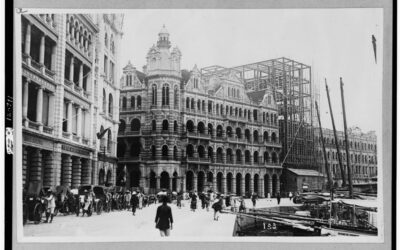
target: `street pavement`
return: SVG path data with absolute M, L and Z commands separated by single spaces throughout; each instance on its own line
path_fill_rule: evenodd
M 23 227 L 24 237 L 42 237 L 67 236 L 71 238 L 80 237 L 91 237 L 101 241 L 103 237 L 122 238 L 132 240 L 150 240 L 160 238 L 159 231 L 155 227 L 155 221 L 156 210 L 159 205 L 153 204 L 148 207 L 136 210 L 136 214 L 134 217 L 131 211 L 115 211 L 108 213 L 103 212 L 101 215 L 94 214 L 90 217 L 84 217 L 73 215 L 64 216 L 60 214 L 56 216 L 51 224 L 41 223 L 37 225 L 30 222 Z M 172 211 L 174 221 L 170 239 L 179 237 L 188 238 L 201 238 L 232 237 L 236 215 L 227 213 L 222 213 L 217 222 L 213 218 L 213 209 L 206 210 L 201 209 L 201 203 L 198 201 L 198 209 L 194 212 L 190 211 L 190 205 L 189 201 L 183 201 L 183 206 L 180 210 L 175 204 L 170 204 Z M 277 206 L 276 199 L 269 200 L 265 199 L 261 199 L 257 201 L 257 208 Z M 282 199 L 280 206 L 295 205 L 289 199 Z M 246 198 L 246 206 L 252 209 L 252 204 L 250 200 Z

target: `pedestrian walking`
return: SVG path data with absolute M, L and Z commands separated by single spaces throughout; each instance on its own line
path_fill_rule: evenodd
M 46 219 L 45 223 L 48 223 L 49 217 L 51 217 L 50 219 L 50 223 L 52 223 L 54 215 L 55 207 L 56 207 L 55 202 L 55 197 L 50 189 L 47 192 L 47 196 L 45 198 L 47 201 L 46 215 Z
M 293 196 L 292 192 L 289 192 L 289 200 L 291 201 Z
M 267 196 L 267 201 L 271 202 L 272 201 L 271 196 L 271 195 L 268 191 Z
M 203 192 L 199 194 L 199 198 L 201 202 L 201 206 L 203 210 L 205 207 L 205 193 Z
M 279 206 L 281 198 L 280 193 L 281 192 L 277 192 L 277 196 L 276 196 L 278 204 Z
M 190 204 L 191 211 L 195 212 L 195 211 L 197 207 L 197 196 L 195 192 L 194 192 L 191 197 L 191 206 Z
M 132 210 L 132 214 L 135 215 L 136 209 L 138 205 L 139 201 L 138 197 L 136 193 L 137 192 L 133 192 L 132 194 L 131 201 Z
M 257 193 L 253 192 L 251 198 L 251 200 L 253 204 L 253 208 L 257 207 L 256 206 L 256 200 L 258 200 L 258 198 Z
M 138 208 L 141 209 L 143 208 L 143 195 L 140 191 L 139 193 L 138 200 L 139 200 L 138 204 Z
M 231 198 L 229 194 L 228 194 L 225 199 L 225 201 L 226 207 L 232 206 L 231 205 Z
M 240 201 L 239 210 L 239 212 L 245 212 L 246 211 L 246 207 L 245 203 L 244 196 L 243 196 Z
M 161 237 L 168 236 L 170 235 L 170 230 L 172 230 L 173 226 L 173 220 L 171 206 L 170 208 L 167 204 L 168 200 L 166 196 L 162 197 L 162 205 L 160 205 L 157 209 L 156 217 L 155 218 L 156 228 L 158 228 L 160 232 Z
M 182 191 L 180 191 L 177 196 L 177 207 L 180 208 L 181 208 L 182 205 L 181 202 L 183 198 Z
M 206 211 L 208 212 L 209 211 L 210 201 L 210 194 L 208 193 L 209 194 L 205 194 L 204 203 L 205 203 Z
M 214 210 L 214 220 L 218 221 L 219 216 L 220 212 L 221 210 L 222 212 L 222 205 L 223 201 L 221 197 L 217 196 L 217 200 L 212 206 L 212 207 Z

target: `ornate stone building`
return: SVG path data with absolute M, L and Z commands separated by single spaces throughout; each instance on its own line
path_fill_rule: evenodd
M 222 193 L 249 194 L 254 191 L 265 197 L 267 193 L 276 194 L 280 189 L 280 177 L 282 169 L 279 163 L 281 148 L 278 124 L 278 110 L 271 90 L 250 91 L 246 90 L 242 81 L 231 72 L 222 75 L 210 75 L 204 76 L 196 66 L 189 72 L 180 68 L 181 52 L 177 47 L 171 48 L 168 31 L 163 27 L 158 36 L 157 44 L 151 47 L 147 55 L 147 64 L 140 73 L 130 62 L 123 69 L 123 76 L 121 80 L 120 109 L 120 125 L 118 135 L 118 145 L 119 173 L 126 178 L 117 181 L 117 185 L 126 180 L 126 187 L 142 187 L 147 192 L 156 192 L 161 188 L 179 191 L 212 189 Z
M 353 173 L 352 178 L 353 184 L 357 184 L 366 183 L 377 177 L 377 138 L 375 132 L 371 131 L 367 133 L 363 133 L 359 128 L 353 127 L 348 130 L 349 145 L 351 168 Z M 331 170 L 334 185 L 340 187 L 342 184 L 341 170 L 340 169 L 338 155 L 335 144 L 333 130 L 324 128 L 323 131 L 325 146 L 327 155 L 328 165 Z M 345 171 L 346 181 L 347 183 L 347 168 L 344 135 L 344 131 L 337 131 L 338 141 L 340 147 L 342 163 L 343 163 Z M 325 175 L 326 175 L 324 158 L 322 150 L 322 146 L 319 135 L 315 140 L 319 142 L 318 144 L 317 157 L 321 171 Z
M 98 183 L 100 173 L 97 156 L 100 150 L 100 144 L 95 136 L 101 125 L 107 126 L 106 121 L 100 118 L 97 110 L 103 98 L 98 98 L 98 60 L 97 55 L 103 41 L 98 38 L 107 28 L 114 25 L 120 30 L 122 23 L 118 22 L 103 24 L 109 15 L 99 15 L 93 16 L 82 14 L 31 14 L 21 16 L 22 64 L 22 74 L 23 94 L 22 103 L 23 125 L 22 129 L 23 141 L 23 184 L 26 189 L 30 183 L 39 183 L 45 186 L 67 185 L 73 188 L 87 184 Z M 115 119 L 113 127 L 114 134 L 108 137 L 108 141 L 115 141 L 118 117 L 118 109 L 114 108 L 113 112 Z M 112 107 L 118 107 L 118 86 L 115 80 L 115 84 L 111 92 L 114 97 Z M 113 31 L 116 51 L 123 33 Z M 110 145 L 108 152 L 116 158 L 116 143 Z M 109 183 L 116 182 L 112 178 L 115 167 L 110 169 Z M 114 79 L 120 78 L 115 74 Z M 115 55 L 114 62 L 118 59 Z

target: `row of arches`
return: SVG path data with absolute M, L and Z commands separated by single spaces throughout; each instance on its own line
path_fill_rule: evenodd
M 230 138 L 234 137 L 240 139 L 244 138 L 249 141 L 251 140 L 255 142 L 262 142 L 260 141 L 268 142 L 270 141 L 275 143 L 279 141 L 275 132 L 271 132 L 271 137 L 268 132 L 269 131 L 264 131 L 262 138 L 258 130 L 253 130 L 252 137 L 249 129 L 244 129 L 244 134 L 241 127 L 236 127 L 235 132 L 231 126 L 227 126 L 225 131 L 221 124 L 216 127 L 216 137 L 223 137 L 224 132 L 226 132 L 226 137 Z M 198 122 L 196 127 L 191 119 L 186 122 L 186 128 L 187 132 L 198 132 L 200 134 L 204 134 L 206 133 L 211 136 L 213 135 L 213 125 L 210 123 L 208 123 L 207 132 L 204 122 Z M 197 131 L 195 130 L 197 126 Z
M 350 140 L 349 143 L 349 148 L 352 149 L 365 150 L 376 151 L 376 144 L 359 142 Z M 335 145 L 335 141 L 334 138 L 323 137 L 324 143 L 327 145 Z M 345 141 L 339 138 L 338 142 L 339 146 L 345 146 Z M 317 135 L 316 139 L 319 140 L 321 139 Z
M 368 164 L 369 163 L 373 164 L 377 164 L 377 160 L 376 156 L 371 155 L 355 154 L 351 153 L 350 156 L 350 161 L 356 163 Z M 327 154 L 327 158 L 328 160 L 332 159 L 333 160 L 338 160 L 339 156 L 337 152 L 335 151 L 328 151 Z M 340 153 L 340 155 L 341 159 L 345 161 L 346 159 L 346 153 L 342 152 L 344 153 Z M 322 150 L 317 151 L 319 158 L 323 159 L 323 155 Z
M 131 96 L 130 99 L 130 108 L 135 109 L 137 107 L 139 109 L 141 109 L 142 103 L 142 98 L 139 94 L 138 96 Z M 127 97 L 123 96 L 121 105 L 123 109 L 126 109 L 128 107 L 127 102 Z
M 79 43 L 80 47 L 84 47 L 85 51 L 90 51 L 92 43 L 92 33 L 85 28 L 84 25 L 82 25 L 78 19 L 77 19 L 72 15 L 68 16 L 67 17 L 67 21 L 66 19 L 67 27 L 66 31 L 68 36 L 76 41 L 76 43 Z
M 150 171 L 148 178 L 148 186 L 150 190 L 165 189 L 173 191 L 194 191 L 201 192 L 209 190 L 213 190 L 220 193 L 229 193 L 239 195 L 249 195 L 253 192 L 257 192 L 262 197 L 267 196 L 267 193 L 274 197 L 280 190 L 280 176 L 275 173 L 268 173 L 264 175 L 245 173 L 235 173 L 229 172 L 225 175 L 221 172 L 215 173 L 211 171 L 206 172 L 200 171 L 196 173 L 190 170 L 180 177 L 177 172 L 170 173 L 167 171 L 162 171 L 158 177 L 154 171 Z M 139 169 L 134 169 L 129 173 L 130 181 L 129 187 L 140 187 L 140 179 L 144 177 Z

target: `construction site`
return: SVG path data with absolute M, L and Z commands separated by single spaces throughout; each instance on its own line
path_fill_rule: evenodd
M 315 155 L 316 144 L 314 134 L 315 113 L 313 113 L 315 96 L 318 96 L 314 89 L 312 82 L 312 75 L 311 66 L 283 57 L 274 59 L 228 68 L 217 66 L 204 67 L 201 71 L 203 77 L 207 75 L 222 75 L 228 72 L 235 72 L 237 77 L 242 80 L 248 92 L 257 91 L 264 89 L 272 90 L 275 99 L 279 109 L 279 127 L 280 141 L 282 145 L 282 152 L 280 155 L 280 161 L 284 169 L 303 169 L 320 171 Z M 281 179 L 283 189 L 285 186 L 285 178 Z

